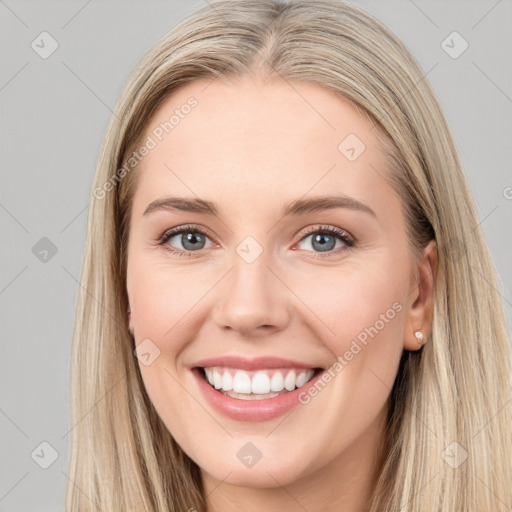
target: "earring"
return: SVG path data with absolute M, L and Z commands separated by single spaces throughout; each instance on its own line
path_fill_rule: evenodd
M 424 338 L 423 333 L 419 330 L 418 329 L 415 333 L 415 336 L 419 345 L 423 344 Z

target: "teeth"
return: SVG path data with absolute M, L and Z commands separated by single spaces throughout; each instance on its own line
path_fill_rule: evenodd
M 212 370 L 209 368 L 204 368 L 204 370 L 206 377 L 207 381 L 211 384 L 213 384 Z
M 214 369 L 213 374 L 214 386 L 216 389 L 220 389 L 222 386 L 222 379 L 221 375 L 217 369 Z
M 233 388 L 233 378 L 229 372 L 224 372 L 222 379 L 222 389 L 226 391 L 234 389 Z
M 251 393 L 251 379 L 247 373 L 239 370 L 237 371 L 233 380 L 233 391 L 237 393 Z
M 297 387 L 301 387 L 302 386 L 306 383 L 308 379 L 307 374 L 306 372 L 302 372 L 297 375 L 295 384 L 296 384 Z
M 284 380 L 284 387 L 289 391 L 291 391 L 295 389 L 296 378 L 294 369 L 293 371 L 292 369 L 287 375 L 285 379 Z
M 252 380 L 252 393 L 257 394 L 265 394 L 270 392 L 270 378 L 262 371 L 258 371 L 254 376 Z
M 311 379 L 314 373 L 314 369 L 304 370 L 294 369 L 262 370 L 247 372 L 243 370 L 219 367 L 205 368 L 204 369 L 207 380 L 215 389 L 223 391 L 230 391 L 232 396 L 241 394 L 246 395 L 265 395 L 274 396 L 283 391 L 292 391 L 296 388 L 301 387 Z
M 278 371 L 279 372 L 275 372 L 271 379 L 270 384 L 271 391 L 278 392 L 283 390 L 284 388 L 284 379 L 282 373 Z

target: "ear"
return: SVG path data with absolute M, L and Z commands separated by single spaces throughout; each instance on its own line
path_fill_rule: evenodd
M 411 285 L 410 294 L 410 300 L 405 329 L 404 340 L 404 350 L 414 351 L 420 349 L 426 341 L 431 332 L 432 325 L 433 307 L 434 287 L 436 279 L 438 258 L 437 251 L 437 245 L 435 240 L 431 240 L 424 249 L 417 265 L 415 276 Z M 422 335 L 422 340 L 417 338 L 416 334 L 419 330 Z

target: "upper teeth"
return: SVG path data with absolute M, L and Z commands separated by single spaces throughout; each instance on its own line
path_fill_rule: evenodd
M 243 393 L 266 394 L 272 391 L 279 392 L 284 390 L 291 391 L 297 387 L 301 387 L 311 379 L 314 373 L 313 369 L 304 370 L 300 369 L 259 370 L 255 372 L 248 372 L 243 370 L 219 367 L 212 367 L 208 368 L 204 368 L 208 382 L 217 389 L 221 389 L 225 391 L 233 391 L 237 393 Z

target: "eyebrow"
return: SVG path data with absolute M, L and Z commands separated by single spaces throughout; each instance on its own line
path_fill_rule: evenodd
M 333 195 L 329 196 L 318 196 L 305 199 L 296 200 L 286 205 L 281 212 L 282 217 L 293 215 L 302 215 L 319 211 L 328 210 L 338 208 L 345 208 L 357 210 L 367 213 L 376 218 L 375 212 L 368 206 L 352 197 L 344 195 Z M 197 198 L 167 197 L 153 201 L 148 205 L 143 214 L 144 217 L 155 211 L 162 210 L 173 210 L 217 216 L 219 213 L 215 203 Z

